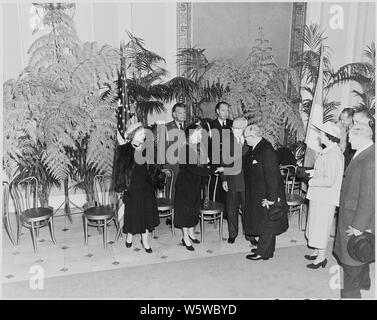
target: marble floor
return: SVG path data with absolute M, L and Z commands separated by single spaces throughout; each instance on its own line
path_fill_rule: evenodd
M 69 279 L 76 278 L 83 282 L 86 276 L 100 272 L 122 270 L 140 266 L 147 268 L 160 263 L 162 269 L 183 261 L 203 261 L 207 258 L 213 258 L 220 259 L 234 255 L 241 256 L 250 252 L 250 246 L 243 236 L 239 236 L 233 245 L 227 244 L 227 225 L 225 220 L 223 239 L 219 239 L 218 231 L 213 224 L 205 223 L 205 242 L 195 246 L 195 251 L 189 252 L 180 244 L 181 236 L 180 230 L 176 229 L 175 237 L 172 236 L 170 226 L 165 225 L 165 219 L 161 219 L 160 225 L 156 229 L 155 236 L 150 242 L 153 249 L 153 254 L 146 254 L 140 243 L 140 236 L 135 236 L 132 247 L 126 248 L 124 242 L 126 237 L 122 237 L 116 242 L 114 241 L 116 232 L 113 223 L 108 229 L 108 248 L 104 249 L 102 239 L 102 235 L 95 227 L 89 228 L 89 238 L 88 245 L 84 245 L 84 238 L 81 214 L 72 214 L 72 222 L 65 216 L 60 214 L 54 219 L 55 227 L 55 235 L 58 243 L 54 245 L 50 238 L 49 232 L 47 227 L 40 230 L 38 241 L 38 252 L 34 254 L 29 231 L 24 228 L 19 246 L 13 246 L 3 231 L 3 262 L 2 271 L 3 295 L 8 284 L 24 283 L 29 282 L 36 269 L 43 270 L 44 279 Z M 297 217 L 293 216 L 288 231 L 277 238 L 277 249 L 298 247 L 293 252 L 300 250 L 300 254 L 306 251 L 304 233 L 298 230 Z M 201 237 L 197 229 L 197 238 Z
M 102 234 L 94 227 L 89 227 L 89 238 L 88 245 L 84 245 L 84 235 L 81 214 L 72 214 L 72 224 L 66 216 L 59 214 L 54 219 L 55 236 L 57 241 L 55 246 L 51 240 L 48 227 L 41 228 L 37 242 L 38 252 L 34 253 L 29 230 L 23 228 L 19 245 L 13 246 L 3 231 L 3 255 L 2 278 L 4 283 L 31 279 L 30 269 L 37 264 L 43 267 L 44 277 L 52 277 L 96 271 L 167 262 L 241 252 L 247 252 L 250 244 L 240 235 L 232 246 L 226 240 L 228 236 L 226 219 L 224 221 L 223 238 L 220 242 L 218 231 L 213 224 L 205 223 L 204 243 L 195 246 L 196 250 L 192 252 L 187 251 L 181 244 L 181 233 L 180 229 L 175 229 L 175 237 L 173 238 L 170 227 L 166 225 L 165 219 L 161 219 L 160 225 L 156 228 L 154 237 L 150 242 L 153 251 L 152 255 L 145 253 L 140 243 L 140 236 L 135 236 L 131 248 L 125 248 L 125 235 L 115 242 L 116 229 L 113 223 L 108 226 L 108 247 L 104 250 Z M 297 218 L 293 217 L 289 230 L 277 238 L 277 247 L 284 247 L 305 244 L 304 233 L 297 230 Z M 200 240 L 199 226 L 195 232 Z

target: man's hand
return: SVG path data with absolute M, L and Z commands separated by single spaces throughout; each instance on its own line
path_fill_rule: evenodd
M 266 200 L 268 199 L 263 199 L 262 202 L 262 207 L 266 207 L 268 209 L 270 208 L 268 207 L 272 205 L 276 202 L 270 201 Z
M 222 167 L 218 167 L 215 172 L 215 174 L 221 173 L 224 172 L 224 168 Z
M 223 181 L 222 186 L 225 192 L 228 192 L 229 188 L 228 190 L 228 186 L 227 181 Z
M 349 236 L 356 235 L 354 236 L 359 236 L 363 233 L 362 232 L 356 229 L 351 226 L 348 226 L 348 230 L 346 230 L 346 234 Z

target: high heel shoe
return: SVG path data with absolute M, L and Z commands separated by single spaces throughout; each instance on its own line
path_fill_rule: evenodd
M 190 235 L 189 238 L 193 243 L 198 244 L 200 243 L 200 241 L 194 238 L 190 238 L 192 237 Z
M 146 253 L 152 253 L 152 248 L 147 248 L 149 249 L 145 248 L 145 247 L 141 239 L 142 248 L 143 247 L 144 248 Z
M 306 255 L 303 257 L 308 260 L 315 260 L 317 257 L 318 256 Z
M 132 246 L 132 242 L 130 242 L 130 243 L 126 241 L 125 243 L 126 247 L 126 248 L 130 248 Z
M 187 250 L 192 251 L 194 251 L 195 250 L 193 246 L 191 244 L 190 246 L 186 245 L 185 241 L 184 240 L 183 238 L 181 241 L 184 246 L 185 246 Z
M 313 269 L 317 269 L 321 267 L 324 268 L 325 268 L 325 267 L 327 263 L 327 259 L 325 258 L 324 260 L 317 264 L 312 263 L 307 265 L 307 268 Z

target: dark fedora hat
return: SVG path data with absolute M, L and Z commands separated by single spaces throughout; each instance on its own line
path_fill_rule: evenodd
M 352 235 L 348 241 L 347 248 L 349 254 L 351 258 L 357 261 L 365 263 L 372 262 L 375 258 L 375 235 L 369 232 L 364 232 L 359 236 Z

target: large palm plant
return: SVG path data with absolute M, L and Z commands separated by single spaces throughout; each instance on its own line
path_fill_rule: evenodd
M 224 91 L 224 87 L 217 81 L 210 81 L 209 71 L 213 66 L 215 62 L 209 62 L 205 54 L 204 53 L 205 49 L 193 47 L 193 48 L 182 49 L 177 56 L 177 63 L 179 63 L 184 70 L 182 76 L 175 77 L 166 83 L 168 96 L 168 100 L 175 100 L 180 101 L 184 100 L 190 105 L 192 105 L 193 114 L 191 115 L 193 118 L 197 118 L 203 115 L 202 104 L 205 102 L 215 101 L 216 99 L 220 99 Z
M 340 67 L 337 71 L 331 73 L 330 81 L 328 86 L 331 87 L 351 82 L 355 82 L 359 84 L 362 91 L 356 90 L 351 91 L 362 100 L 359 106 L 369 110 L 370 114 L 374 116 L 375 112 L 375 58 L 376 54 L 374 41 L 369 47 L 368 45 L 366 50 L 364 50 L 364 55 L 367 61 L 361 62 L 350 63 Z
M 162 82 L 163 78 L 167 75 L 167 70 L 160 65 L 166 61 L 161 56 L 145 48 L 143 39 L 135 37 L 135 36 L 128 32 L 128 34 L 130 41 L 126 44 L 125 49 L 127 68 L 127 84 L 130 103 L 135 105 L 135 109 L 138 119 L 146 125 L 148 114 L 165 112 L 163 102 L 167 94 L 167 88 Z
M 325 45 L 326 37 L 318 24 L 311 24 L 308 26 L 306 25 L 302 36 L 302 40 L 304 43 L 304 50 L 295 66 L 301 69 L 301 82 L 302 84 L 300 88 L 301 94 L 302 111 L 308 114 L 310 114 L 312 103 L 319 76 L 320 59 L 321 51 L 321 47 L 323 47 L 323 79 L 323 122 L 334 121 L 334 112 L 340 104 L 338 101 L 330 101 L 328 96 L 330 87 L 329 86 L 331 75 L 331 64 L 330 60 L 331 52 L 331 48 Z

